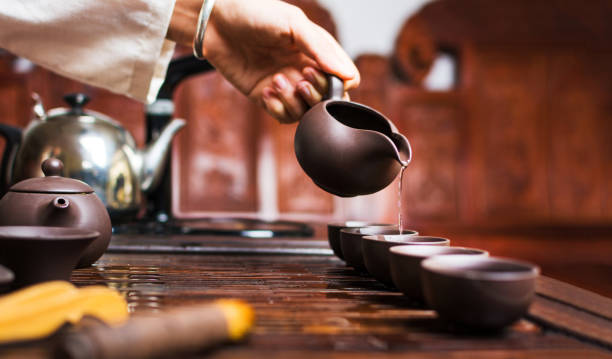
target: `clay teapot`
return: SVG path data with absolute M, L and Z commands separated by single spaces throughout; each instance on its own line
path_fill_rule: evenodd
M 380 113 L 366 106 L 356 103 L 342 100 L 344 89 L 343 81 L 336 76 L 328 75 L 329 89 L 323 101 L 317 104 L 304 114 L 300 121 L 295 134 L 294 147 L 297 159 L 306 174 L 320 187 L 330 193 L 344 197 L 349 197 L 377 192 L 392 182 L 402 167 L 407 165 L 411 159 L 411 149 L 408 140 L 398 132 L 393 123 Z
M 84 108 L 90 99 L 84 93 L 67 94 L 64 99 L 70 108 L 57 108 L 45 111 L 39 97 L 34 93 L 33 118 L 27 127 L 23 130 L 0 123 L 0 133 L 6 140 L 7 145 L 3 157 L 0 183 L 5 191 L 13 183 L 32 177 L 41 177 L 40 164 L 45 158 L 54 157 L 64 161 L 63 176 L 81 180 L 89 184 L 104 203 L 113 219 L 130 219 L 138 214 L 143 201 L 143 194 L 155 190 L 160 182 L 166 163 L 165 159 L 175 134 L 186 124 L 182 119 L 173 119 L 160 132 L 158 137 L 145 148 L 139 149 L 130 133 L 119 123 L 105 115 Z
M 111 235 L 111 221 L 104 204 L 94 192 L 93 188 L 81 181 L 60 176 L 64 164 L 59 160 L 52 157 L 43 162 L 41 167 L 45 177 L 27 179 L 13 185 L 0 201 L 0 226 L 39 226 L 72 227 L 85 229 L 99 232 L 100 236 L 87 247 L 78 261 L 77 267 L 85 267 L 90 265 L 100 258 L 108 246 Z

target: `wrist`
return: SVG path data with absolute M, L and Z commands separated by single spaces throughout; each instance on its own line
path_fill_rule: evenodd
M 204 40 L 210 17 L 211 17 L 215 3 L 215 0 L 204 0 L 201 8 L 199 12 L 196 30 L 193 42 L 193 53 L 196 58 L 200 59 L 204 59 L 205 55 L 204 46 Z
M 176 0 L 173 12 L 168 30 L 166 34 L 166 38 L 179 44 L 186 46 L 192 46 L 197 27 L 198 17 L 203 1 L 201 0 Z

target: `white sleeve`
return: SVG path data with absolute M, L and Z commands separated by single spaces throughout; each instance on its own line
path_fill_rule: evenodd
M 157 94 L 176 44 L 165 39 L 175 0 L 3 0 L 0 9 L 0 47 L 64 76 L 95 86 L 132 97 L 141 101 L 152 101 Z

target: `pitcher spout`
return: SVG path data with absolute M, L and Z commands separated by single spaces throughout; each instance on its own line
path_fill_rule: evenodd
M 401 134 L 397 132 L 392 132 L 390 137 L 396 148 L 396 158 L 399 163 L 404 167 L 410 163 L 412 156 L 412 152 L 410 144 L 406 137 Z
M 140 157 L 142 165 L 140 182 L 142 191 L 148 192 L 156 188 L 161 178 L 166 164 L 165 159 L 171 146 L 172 141 L 178 131 L 185 126 L 186 122 L 181 119 L 174 119 L 164 128 L 156 140 L 149 145 L 140 153 Z

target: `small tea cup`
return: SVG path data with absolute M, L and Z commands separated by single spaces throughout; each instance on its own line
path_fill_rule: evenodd
M 52 280 L 69 280 L 72 271 L 76 266 L 79 259 L 88 246 L 101 235 L 98 231 L 72 227 L 25 226 L 0 226 L 0 263 L 11 270 L 16 275 L 10 289 L 15 289 L 40 282 Z
M 343 260 L 344 258 L 342 251 L 340 240 L 340 232 L 342 229 L 353 228 L 359 228 L 373 226 L 392 226 L 391 224 L 377 223 L 373 222 L 359 221 L 347 221 L 343 222 L 339 222 L 331 223 L 327 225 L 328 235 L 328 240 L 331 248 L 336 256 Z
M 398 226 L 371 226 L 367 227 L 348 229 L 344 229 L 340 231 L 341 248 L 345 260 L 348 265 L 359 271 L 365 272 L 366 269 L 362 253 L 362 240 L 363 236 L 384 234 L 389 235 L 399 235 L 399 231 Z M 418 232 L 411 230 L 403 230 L 402 235 L 407 236 L 417 235 Z
M 437 255 L 465 255 L 488 256 L 488 252 L 484 250 L 472 248 L 423 245 L 402 245 L 389 248 L 389 263 L 392 281 L 395 286 L 407 296 L 413 300 L 421 302 L 424 301 L 421 278 L 421 262 L 425 259 Z
M 362 251 L 363 261 L 368 273 L 381 282 L 388 286 L 393 287 L 393 282 L 391 276 L 389 261 L 389 248 L 401 245 L 418 245 L 447 246 L 450 244 L 450 240 L 440 237 L 409 235 L 382 235 L 364 236 L 362 240 Z
M 421 263 L 423 288 L 426 303 L 437 312 L 441 319 L 472 329 L 481 330 L 500 329 L 513 323 L 526 313 L 535 293 L 535 283 L 539 273 L 539 268 L 535 265 L 526 262 L 504 258 L 467 255 L 441 255 L 426 259 Z

